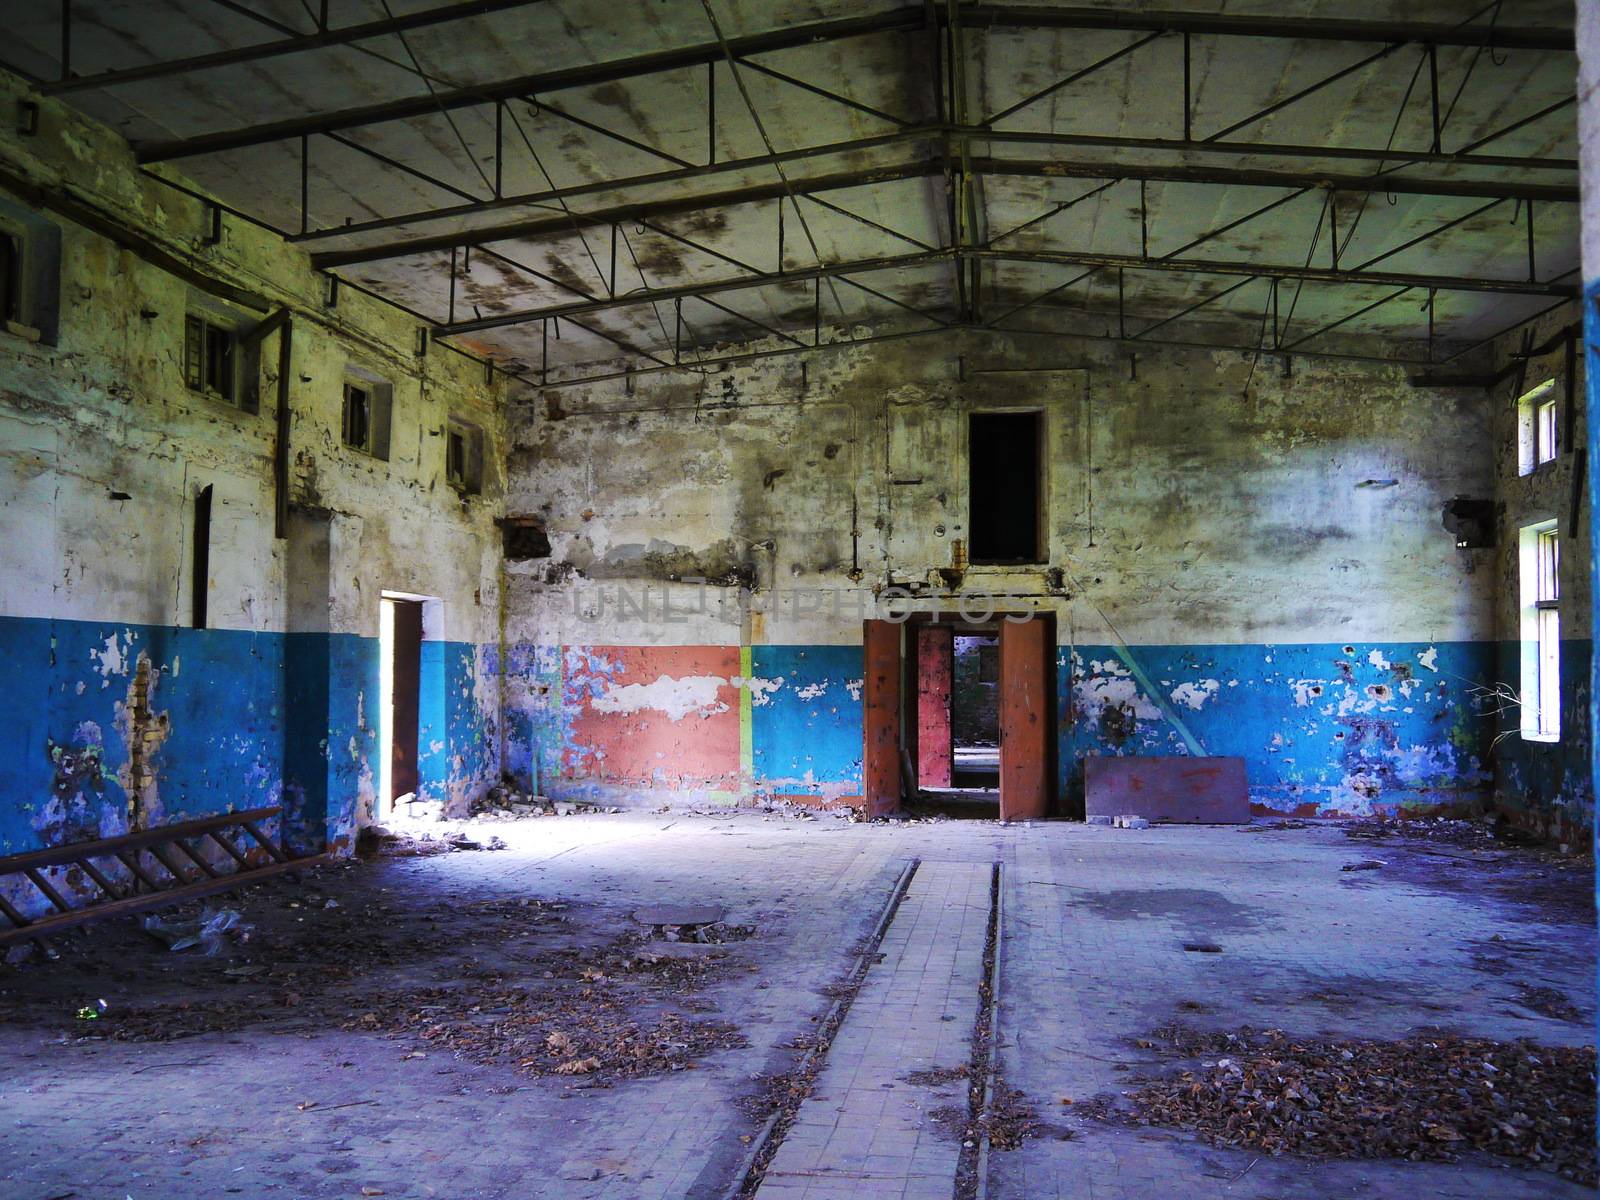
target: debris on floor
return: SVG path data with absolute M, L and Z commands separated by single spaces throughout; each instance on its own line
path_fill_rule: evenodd
M 1517 1004 L 1535 1013 L 1552 1019 L 1574 1023 L 1585 1023 L 1584 1013 L 1563 993 L 1555 988 L 1539 985 L 1522 985 L 1515 999 Z
M 1295 818 L 1285 819 L 1264 819 L 1256 818 L 1251 824 L 1238 827 L 1237 832 L 1250 833 L 1280 832 L 1315 827 L 1326 822 L 1314 822 Z
M 1207 1033 L 1170 1026 L 1135 1044 L 1187 1057 L 1206 1057 L 1197 1068 L 1149 1082 L 1128 1095 L 1137 1122 L 1192 1130 L 1215 1145 L 1321 1157 L 1454 1161 L 1467 1151 L 1479 1151 L 1592 1185 L 1596 1180 L 1596 1050 L 1477 1039 L 1439 1033 L 1392 1041 L 1297 1039 L 1277 1030 Z
M 499 785 L 490 789 L 471 806 L 470 815 L 472 820 L 514 820 L 547 816 L 566 816 L 603 813 L 616 814 L 622 812 L 622 808 L 579 801 L 556 801 L 535 793 L 520 791 L 513 786 Z
M 207 906 L 197 917 L 182 919 L 152 913 L 141 920 L 141 928 L 176 952 L 198 947 L 204 956 L 215 956 L 229 941 L 242 944 L 250 940 L 251 928 L 236 909 L 213 910 Z
M 706 1054 L 747 1044 L 743 1034 L 731 1023 L 689 1018 L 676 1012 L 640 1013 L 634 997 L 618 989 L 592 985 L 564 993 L 496 978 L 475 979 L 470 987 L 421 989 L 386 999 L 381 1010 L 366 1011 L 343 1025 L 348 1030 L 381 1032 L 416 1040 L 418 1045 L 446 1050 L 480 1065 L 506 1065 L 528 1075 L 599 1075 L 602 1080 L 690 1069 Z M 608 980 L 602 975 L 593 982 L 602 986 Z
M 459 829 L 437 832 L 430 830 L 397 830 L 381 825 L 363 827 L 358 838 L 357 852 L 363 856 L 396 858 L 423 857 L 460 851 L 506 850 L 507 844 L 498 837 L 479 838 Z

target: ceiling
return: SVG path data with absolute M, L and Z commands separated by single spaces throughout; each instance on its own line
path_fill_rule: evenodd
M 877 0 L 77 0 L 13 5 L 6 65 L 125 133 L 148 171 L 196 185 L 303 246 L 321 267 L 417 312 L 454 342 L 536 382 L 554 383 L 834 341 L 963 327 L 1441 361 L 1574 295 L 1579 261 L 1571 0 L 1371 0 L 1065 5 Z

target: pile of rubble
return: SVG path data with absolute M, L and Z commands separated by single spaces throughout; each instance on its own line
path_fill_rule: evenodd
M 603 813 L 616 814 L 622 811 L 620 807 L 599 805 L 586 802 L 559 802 L 540 795 L 519 791 L 508 785 L 498 785 L 491 788 L 471 806 L 470 817 L 474 820 L 515 820 L 534 817 L 579 815 Z
M 1450 1161 L 1473 1149 L 1592 1185 L 1596 1182 L 1596 1052 L 1590 1047 L 1563 1047 L 1432 1034 L 1391 1041 L 1295 1039 L 1275 1030 L 1207 1035 L 1173 1026 L 1137 1043 L 1143 1047 L 1208 1058 L 1197 1067 L 1148 1084 L 1130 1094 L 1138 1122 L 1193 1130 L 1212 1144 L 1310 1156 Z

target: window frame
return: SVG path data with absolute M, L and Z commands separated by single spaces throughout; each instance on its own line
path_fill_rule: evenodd
M 1554 743 L 1561 739 L 1560 604 L 1560 528 L 1557 520 L 1546 520 L 1522 527 L 1519 540 L 1519 568 L 1522 608 L 1521 631 L 1521 735 L 1524 740 Z
M 1557 377 L 1551 376 L 1523 392 L 1516 400 L 1517 427 L 1518 472 L 1523 478 L 1532 475 L 1556 462 L 1561 453 L 1560 420 L 1560 396 Z
M 343 385 L 343 395 L 341 429 L 342 442 L 347 447 L 369 455 L 373 453 L 374 430 L 373 413 L 373 389 L 363 380 L 345 378 Z M 360 396 L 359 405 L 360 428 L 358 437 L 353 427 L 355 423 L 353 418 L 357 412 L 356 396 Z
M 184 384 L 189 391 L 242 414 L 256 415 L 258 406 L 258 398 L 249 378 L 253 357 L 245 346 L 237 323 L 211 309 L 191 304 L 184 313 L 181 365 Z M 228 390 L 221 390 L 215 384 L 219 342 L 223 364 L 220 376 L 226 379 Z
M 9 281 L 1 290 L 9 295 L 9 311 L 0 303 L 0 333 L 30 342 L 56 346 L 59 334 L 61 234 L 57 224 L 0 195 L 0 235 L 10 246 Z
M 480 495 L 483 489 L 484 465 L 486 450 L 485 436 L 482 428 L 473 423 L 452 415 L 448 419 L 444 430 L 445 482 L 464 498 Z M 460 444 L 459 465 L 455 447 Z

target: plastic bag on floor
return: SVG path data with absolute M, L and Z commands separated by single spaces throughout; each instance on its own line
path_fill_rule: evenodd
M 214 955 L 219 952 L 230 933 L 237 937 L 248 929 L 237 910 L 229 909 L 213 910 L 206 907 L 198 917 L 184 920 L 171 920 L 154 915 L 144 917 L 142 924 L 144 929 L 160 940 L 166 943 L 171 951 L 176 952 L 198 946 L 205 955 Z

